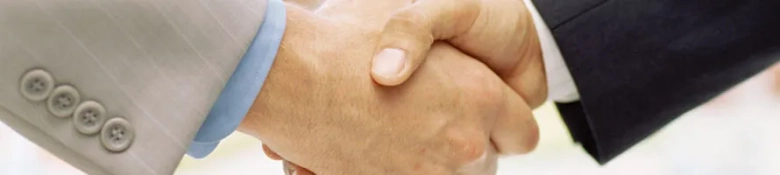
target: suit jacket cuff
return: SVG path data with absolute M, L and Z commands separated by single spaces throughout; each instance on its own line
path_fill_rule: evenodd
M 238 65 L 215 103 L 197 134 L 193 142 L 188 149 L 187 154 L 195 158 L 203 158 L 212 152 L 222 139 L 233 133 L 244 118 L 260 91 L 275 59 L 285 29 L 286 21 L 286 12 L 284 4 L 281 0 L 269 0 L 264 19 L 256 37 L 249 47 Z

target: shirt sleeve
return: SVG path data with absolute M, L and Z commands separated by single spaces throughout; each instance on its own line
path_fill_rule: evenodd
M 542 49 L 549 91 L 549 97 L 554 101 L 564 103 L 578 101 L 579 99 L 579 95 L 578 91 L 567 66 L 552 34 L 531 0 L 524 0 L 526 6 L 533 17 L 533 20 L 535 25 Z
M 187 154 L 195 158 L 203 158 L 210 154 L 223 139 L 235 131 L 244 118 L 260 91 L 276 57 L 279 46 L 283 36 L 286 24 L 286 10 L 284 4 L 281 0 L 269 0 L 265 16 L 262 24 L 255 38 L 252 42 L 210 111 L 192 143 L 187 150 Z

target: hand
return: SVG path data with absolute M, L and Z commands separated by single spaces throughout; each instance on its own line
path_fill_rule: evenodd
M 491 174 L 495 169 L 495 156 L 491 138 L 495 135 L 514 135 L 515 145 L 530 150 L 536 145 L 538 130 L 530 110 L 521 98 L 517 95 L 485 66 L 454 49 L 440 43 L 433 47 L 429 63 L 420 67 L 417 74 L 404 85 L 393 87 L 376 86 L 365 72 L 369 70 L 370 58 L 378 40 L 383 15 L 389 16 L 391 11 L 378 8 L 361 13 L 323 9 L 317 10 L 319 16 L 288 5 L 288 26 L 276 61 L 263 89 L 239 130 L 259 138 L 281 157 L 308 168 L 318 174 Z M 409 4 L 395 2 L 389 3 L 379 2 L 373 7 L 399 7 Z M 394 3 L 398 6 L 385 6 Z M 494 145 L 500 149 L 503 145 Z
M 396 12 L 385 26 L 377 53 L 374 59 L 371 74 L 373 79 L 379 84 L 393 86 L 403 83 L 425 61 L 427 52 L 434 40 L 444 40 L 468 54 L 477 58 L 488 66 L 518 93 L 534 108 L 542 104 L 547 99 L 547 87 L 543 61 L 541 55 L 541 49 L 533 21 L 530 14 L 522 0 L 418 0 L 417 2 Z
M 436 170 L 432 171 L 428 170 L 418 171 L 410 174 L 448 174 L 473 175 L 494 175 L 497 167 L 497 153 L 492 145 L 487 142 L 484 154 L 474 152 L 466 161 L 471 163 L 461 166 L 455 167 L 451 170 Z M 467 57 L 453 48 L 445 44 L 440 43 L 433 47 L 431 54 L 432 57 L 442 57 L 440 58 L 431 58 L 436 60 L 435 62 L 441 61 L 445 62 L 457 62 L 457 60 L 443 59 L 446 58 L 457 58 L 474 62 L 472 58 Z M 507 128 L 515 131 L 524 132 L 534 132 L 533 135 L 518 135 L 520 139 L 531 139 L 524 143 L 519 143 L 526 146 L 530 151 L 535 146 L 537 137 L 536 133 L 535 122 L 531 120 L 533 129 L 528 130 L 513 127 L 524 127 L 522 126 L 517 126 L 503 125 L 514 128 Z M 286 174 L 305 175 L 314 175 L 312 171 L 285 160 L 284 165 Z M 263 148 L 269 158 L 276 160 L 283 160 L 284 158 L 264 144 Z M 405 173 L 391 172 L 386 174 L 409 174 Z M 501 84 L 497 78 L 493 77 L 496 83 Z M 463 73 L 469 73 L 468 69 L 457 69 L 467 71 Z M 352 168 L 361 166 L 357 164 L 351 166 Z M 465 146 L 463 151 L 468 150 L 469 146 Z M 489 74 L 488 70 L 483 67 L 483 70 Z M 477 154 L 483 154 L 478 159 Z M 395 156 L 396 155 L 387 155 L 383 157 Z M 511 91 L 507 86 L 506 91 Z M 478 78 L 479 74 L 472 78 Z M 456 139 L 454 144 L 458 144 Z M 329 173 L 319 173 L 322 174 L 331 174 Z M 526 108 L 525 111 L 531 111 Z M 485 139 L 476 139 L 480 141 Z M 354 174 L 352 173 L 343 173 L 346 174 Z M 495 121 L 497 123 L 503 121 Z M 516 129 L 525 130 L 520 131 Z M 453 150 L 457 152 L 459 150 Z
M 304 168 L 294 164 L 288 161 L 284 160 L 283 164 L 283 168 L 286 175 L 314 175 L 314 173 Z M 263 150 L 266 155 L 273 160 L 283 160 L 283 158 L 277 153 L 270 149 L 267 145 L 263 145 Z
M 459 174 L 475 174 L 492 175 L 496 173 L 497 161 L 495 152 L 488 153 L 489 157 L 485 157 L 485 162 L 478 164 L 471 164 L 474 165 L 462 168 Z M 284 160 L 283 164 L 283 168 L 286 175 L 315 175 L 314 173 L 307 169 L 288 161 Z M 264 150 L 269 157 L 270 158 L 276 160 L 283 160 L 283 158 L 268 148 L 264 144 Z
M 780 95 L 780 63 L 779 63 L 774 66 L 773 67 L 770 74 L 772 74 L 774 77 L 774 90 L 776 94 Z M 778 97 L 780 97 L 779 95 Z

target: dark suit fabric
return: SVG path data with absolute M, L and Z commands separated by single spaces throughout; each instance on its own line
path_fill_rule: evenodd
M 557 105 L 574 139 L 578 142 L 600 163 L 604 164 L 684 113 L 698 106 L 737 84 L 765 69 L 780 59 L 780 0 L 533 0 L 542 17 L 550 28 L 580 93 L 580 102 Z

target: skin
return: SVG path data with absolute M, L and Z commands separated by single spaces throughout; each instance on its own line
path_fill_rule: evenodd
M 780 96 L 780 64 L 776 64 L 772 70 L 770 71 L 774 76 L 774 90 L 777 95 Z
M 522 1 L 512 0 L 461 0 L 457 1 L 439 0 L 418 0 L 417 3 L 403 8 L 394 13 L 385 27 L 380 40 L 380 46 L 376 49 L 376 53 L 383 53 L 382 50 L 387 48 L 401 50 L 401 59 L 394 58 L 403 61 L 387 62 L 373 60 L 371 75 L 374 80 L 379 84 L 387 86 L 396 86 L 407 83 L 407 78 L 412 77 L 418 69 L 424 65 L 429 64 L 433 50 L 441 49 L 439 45 L 430 45 L 436 41 L 445 41 L 453 46 L 483 62 L 503 80 L 525 99 L 531 107 L 537 107 L 546 99 L 547 91 L 539 43 L 533 25 Z M 304 169 L 288 162 L 284 165 L 300 174 L 313 174 Z M 384 67 L 399 69 L 386 74 L 376 67 Z M 780 77 L 780 65 L 769 71 Z M 493 143 L 501 143 L 504 139 L 493 134 Z M 775 91 L 780 93 L 780 78 L 776 78 Z M 511 152 L 511 143 L 508 148 L 498 150 L 504 153 Z M 377 54 L 377 57 L 387 55 Z
M 262 90 L 238 130 L 264 141 L 267 150 L 274 155 L 307 168 L 317 174 L 332 175 L 351 174 L 494 174 L 497 159 L 493 136 L 511 131 L 515 134 L 517 147 L 532 151 L 538 140 L 538 129 L 527 103 L 485 65 L 444 43 L 433 44 L 426 64 L 420 66 L 404 85 L 384 87 L 373 82 L 369 74 L 372 55 L 379 42 L 384 23 L 396 9 L 410 5 L 411 1 L 391 1 L 383 2 L 330 0 L 314 13 L 288 3 L 287 27 L 277 58 Z
M 526 6 L 522 0 L 420 0 L 395 12 L 385 26 L 377 53 L 382 53 L 384 49 L 395 49 L 403 51 L 402 58 L 391 58 L 395 60 L 401 60 L 402 66 L 387 64 L 373 64 L 371 74 L 373 79 L 379 84 L 390 86 L 402 84 L 421 65 L 427 60 L 426 54 L 434 41 L 446 41 L 460 50 L 478 59 L 489 67 L 511 87 L 526 100 L 533 109 L 539 106 L 547 99 L 547 86 L 541 49 L 532 17 Z M 395 67 L 400 67 L 396 74 L 388 73 L 384 67 L 389 65 Z M 374 58 L 374 63 L 387 63 L 381 61 L 381 54 Z
M 389 21 L 385 24 L 372 66 L 371 76 L 379 85 L 392 86 L 404 84 L 408 77 L 412 76 L 421 65 L 429 64 L 427 54 L 430 50 L 431 43 L 438 41 L 445 41 L 458 49 L 484 63 L 509 86 L 527 102 L 526 106 L 532 109 L 541 105 L 547 99 L 547 84 L 544 64 L 541 53 L 541 48 L 532 16 L 522 0 L 419 0 L 412 4 L 402 8 L 393 13 Z M 498 131 L 490 137 L 500 153 L 505 155 L 520 154 L 528 152 L 527 148 L 518 143 L 525 139 L 518 136 L 517 131 L 509 129 L 505 131 Z M 399 50 L 401 54 L 391 55 L 385 53 L 389 50 Z

